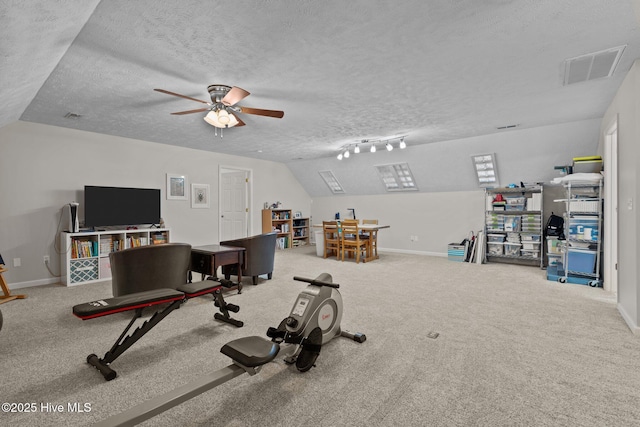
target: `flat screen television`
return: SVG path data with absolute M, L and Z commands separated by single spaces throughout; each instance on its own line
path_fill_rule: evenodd
M 159 224 L 161 216 L 161 189 L 131 188 L 95 186 L 84 186 L 84 203 L 85 227 L 116 226 L 131 226 L 145 224 Z

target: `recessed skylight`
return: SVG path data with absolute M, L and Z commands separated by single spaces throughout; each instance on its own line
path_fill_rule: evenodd
M 402 163 L 383 165 L 375 165 L 376 169 L 387 191 L 406 191 L 417 190 L 416 184 L 408 164 L 409 163 Z
M 498 186 L 497 169 L 494 154 L 484 154 L 480 155 L 476 155 L 472 156 L 472 159 L 479 186 L 484 187 L 493 187 Z
M 322 177 L 326 184 L 329 188 L 334 194 L 344 194 L 345 192 L 341 185 L 337 179 L 334 175 L 332 171 L 326 170 L 328 171 L 319 171 L 320 176 Z

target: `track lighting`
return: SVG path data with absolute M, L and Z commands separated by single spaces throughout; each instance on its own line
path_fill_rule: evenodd
M 373 140 L 364 139 L 359 142 L 347 144 L 341 147 L 339 153 L 336 157 L 340 160 L 350 157 L 350 150 L 353 145 L 353 153 L 358 155 L 361 151 L 360 145 L 365 145 L 370 144 L 369 152 L 374 153 L 377 151 L 376 144 L 384 144 L 387 151 L 392 151 L 394 147 L 392 144 L 392 141 L 399 140 L 398 148 L 402 149 L 406 148 L 405 136 L 399 137 L 387 138 L 371 141 Z

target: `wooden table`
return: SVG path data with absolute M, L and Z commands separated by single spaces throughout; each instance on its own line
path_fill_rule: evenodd
M 372 224 L 358 224 L 358 229 L 361 231 L 369 231 L 377 233 L 378 230 L 383 229 L 390 228 L 390 225 Z M 364 259 L 364 263 L 379 258 L 377 254 L 377 247 L 376 252 L 371 254 L 370 256 Z M 313 224 L 313 228 L 318 228 L 322 229 L 324 224 Z M 375 244 L 377 245 L 377 235 Z
M 202 246 L 192 248 L 191 253 L 191 262 L 189 276 L 189 280 L 191 283 L 191 271 L 199 273 L 203 275 L 209 275 L 211 280 L 217 279 L 217 268 L 221 266 L 230 265 L 238 265 L 238 270 L 237 285 L 238 293 L 241 293 L 242 287 L 242 268 L 244 264 L 245 252 L 245 248 L 241 247 L 223 246 L 215 244 Z

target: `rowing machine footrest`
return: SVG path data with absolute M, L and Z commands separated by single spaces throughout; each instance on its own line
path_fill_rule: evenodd
M 307 338 L 302 343 L 302 349 L 296 360 L 296 368 L 301 372 L 306 372 L 315 366 L 315 362 L 320 353 L 322 345 L 322 332 L 320 328 L 316 327 L 311 332 Z
M 269 338 L 284 339 L 285 335 L 286 335 L 286 331 L 278 329 L 279 328 L 269 327 L 266 334 Z

